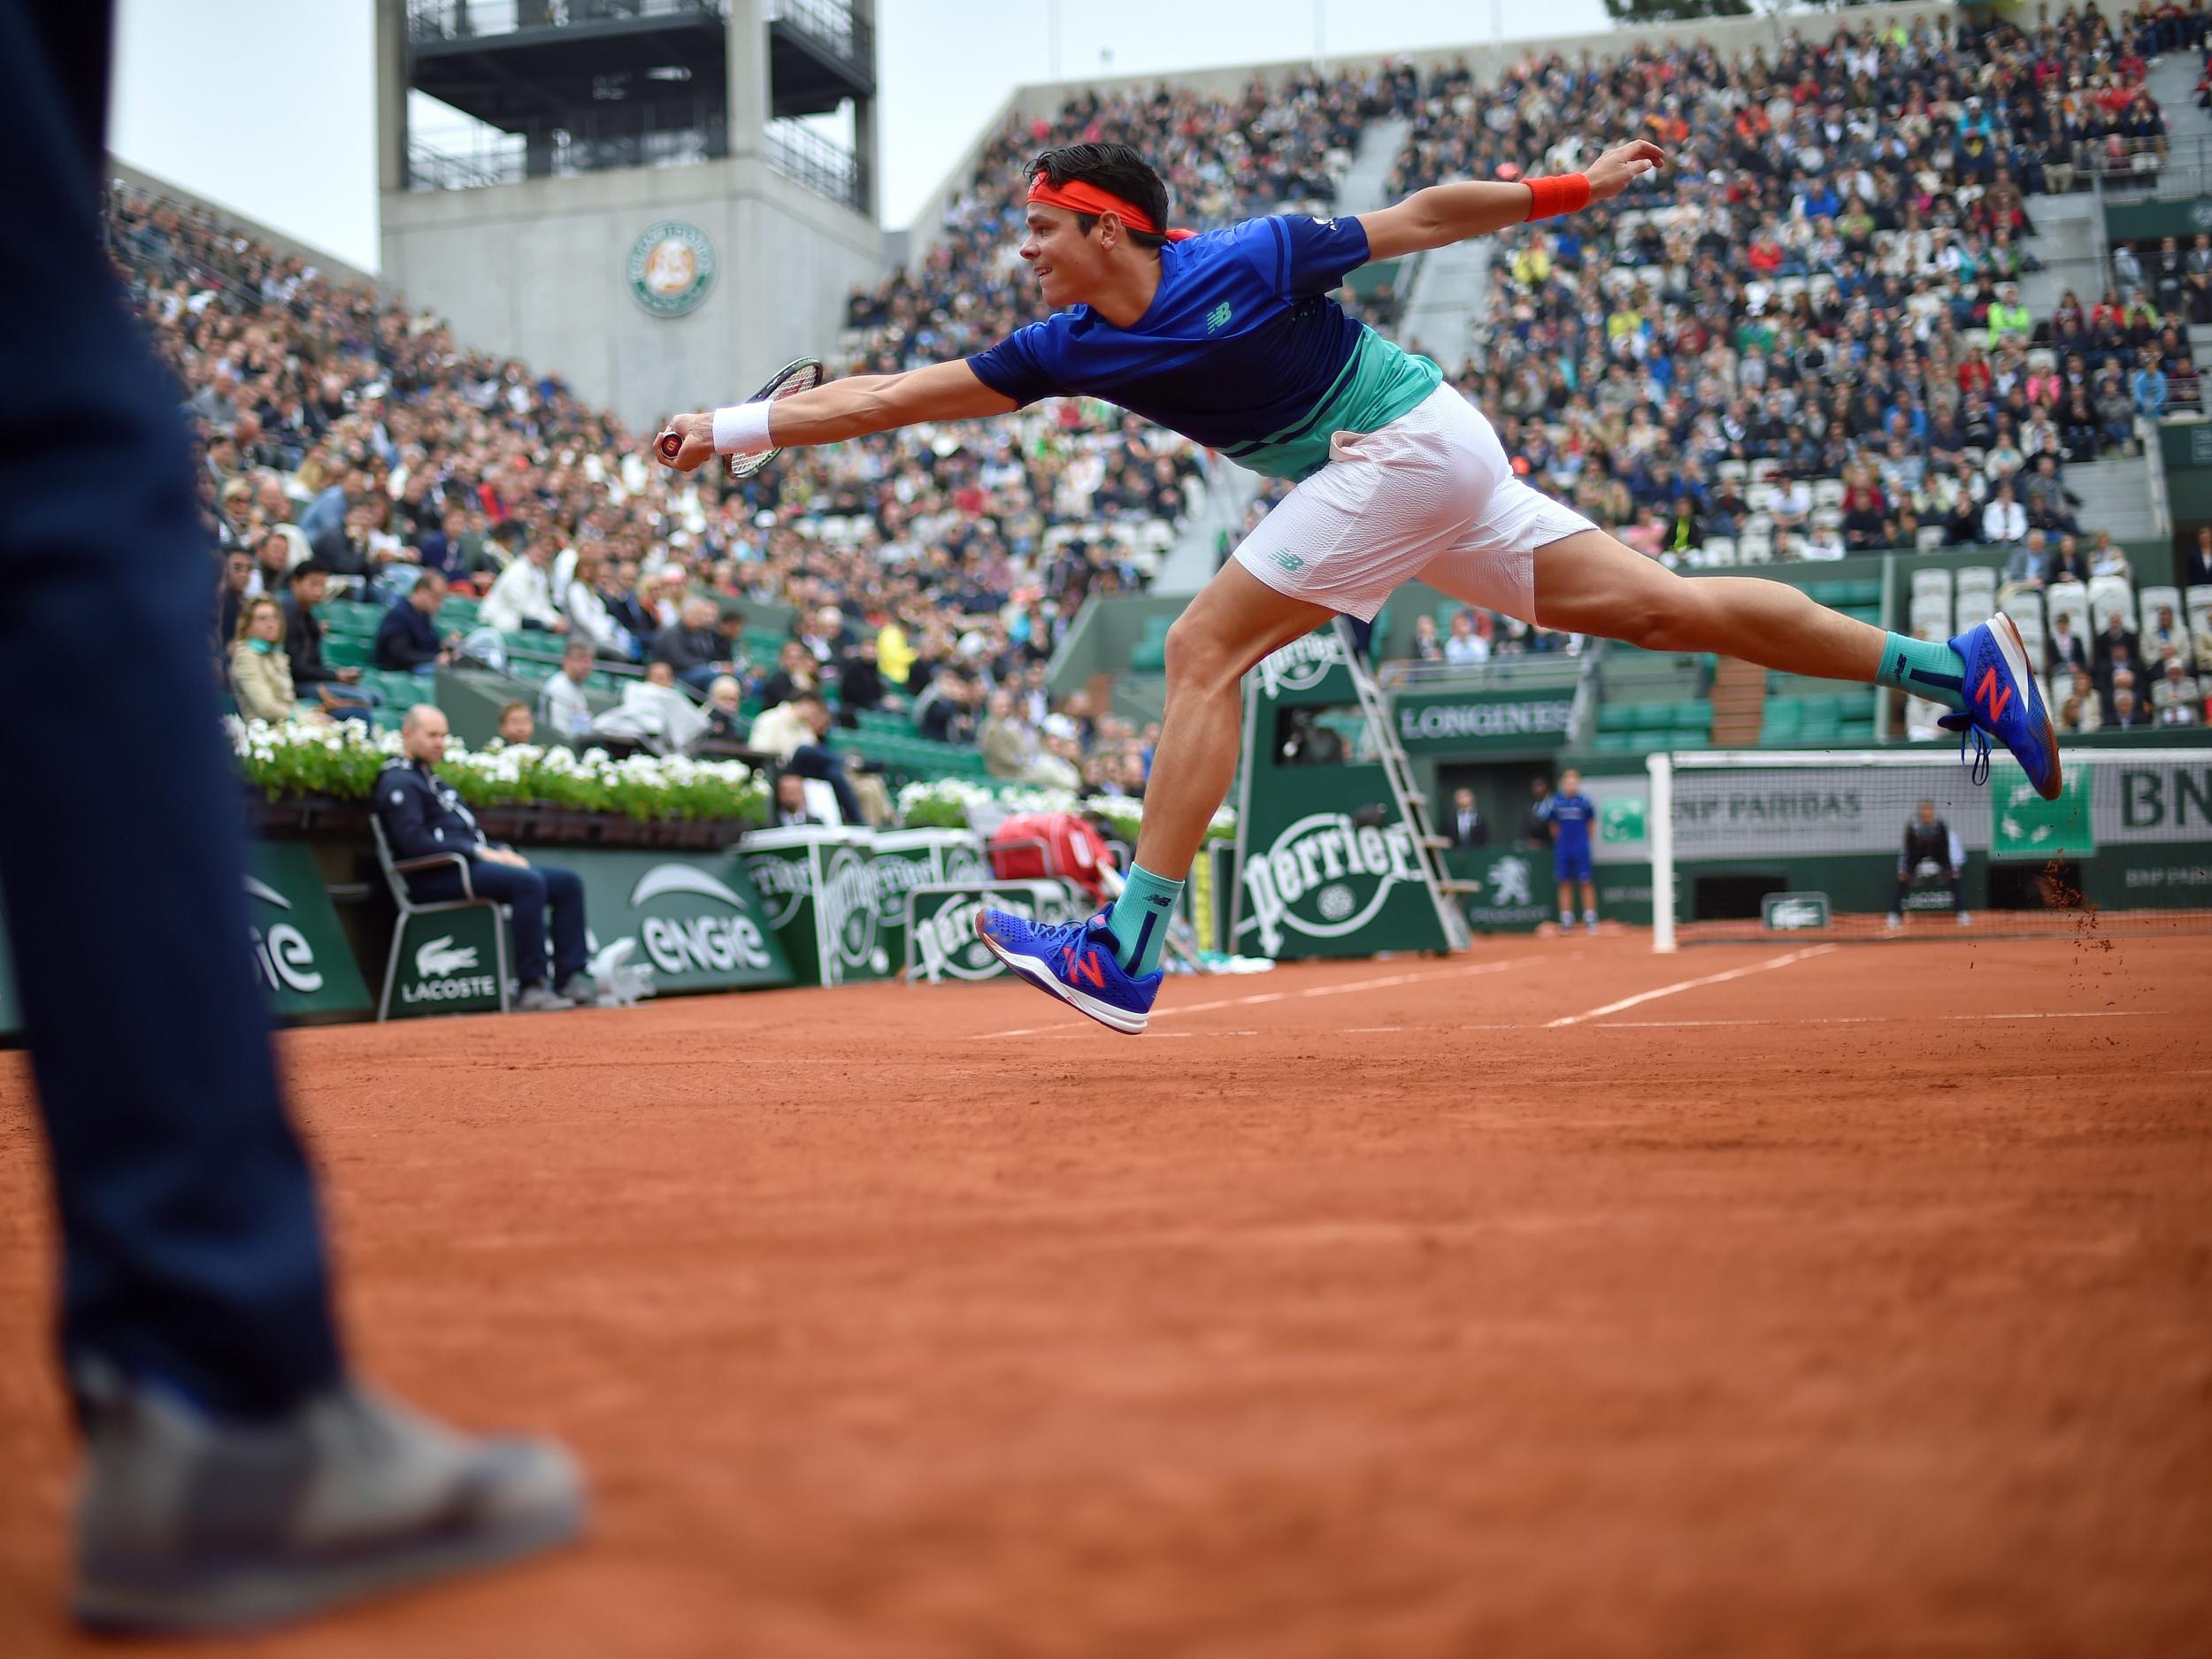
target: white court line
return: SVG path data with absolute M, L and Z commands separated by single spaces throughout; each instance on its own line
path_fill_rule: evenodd
M 1617 1021 L 1599 1028 L 1609 1030 L 1667 1029 L 1721 1027 L 1951 1022 L 2117 1018 L 2165 1018 L 2174 1017 L 2162 1010 L 2115 1010 L 2032 1011 L 1978 1014 L 1861 1016 L 1857 1017 L 1808 1017 L 1765 1019 L 1750 1018 Z
M 1547 1022 L 1547 1029 L 1571 1025 L 1691 989 L 1726 982 L 1785 966 L 1810 956 L 1826 953 L 1838 948 L 1831 943 L 1795 950 L 1755 964 L 1706 976 L 1683 980 L 1611 1002 L 1577 1015 L 1561 1017 Z
M 1233 1007 L 1241 1007 L 1386 987 L 1435 979 L 1479 976 L 1538 962 L 1561 960 L 1557 953 L 1548 953 L 1421 973 L 1402 973 L 1292 991 L 1278 991 L 1191 1004 L 1180 1004 L 1155 1011 L 1152 1021 Z M 1057 1027 L 1026 1027 L 977 1035 L 970 1040 L 988 1041 L 1026 1036 L 1054 1031 Z

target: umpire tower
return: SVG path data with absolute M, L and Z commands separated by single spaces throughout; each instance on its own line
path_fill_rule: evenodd
M 876 280 L 885 265 L 876 208 L 874 0 L 377 0 L 381 275 L 386 285 L 450 319 L 461 342 L 559 376 L 641 430 L 664 414 L 743 395 L 782 362 L 833 342 L 850 288 Z M 483 124 L 465 142 L 410 134 L 408 95 L 419 90 Z M 804 119 L 850 108 L 853 144 L 846 148 Z

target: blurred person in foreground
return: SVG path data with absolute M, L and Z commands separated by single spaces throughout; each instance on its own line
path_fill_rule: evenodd
M 15 178 L 0 265 L 0 703 L 27 709 L 65 695 L 74 718 L 0 722 L 0 767 L 42 810 L 0 812 L 0 883 L 55 1184 L 61 1243 L 60 1363 L 86 1451 L 75 1522 L 74 1612 L 88 1624 L 127 1632 L 243 1629 L 543 1548 L 577 1532 L 584 1502 L 573 1465 L 550 1444 L 465 1439 L 374 1394 L 350 1372 L 335 1328 L 316 1187 L 277 1081 L 265 1006 L 249 972 L 243 826 L 204 664 L 206 552 L 176 388 L 156 365 L 105 264 L 100 214 L 111 10 L 97 0 L 65 7 L 0 0 L 0 141 Z M 139 862 L 148 802 L 163 804 L 162 881 L 151 888 L 111 879 Z M 85 768 L 74 751 L 88 733 L 133 737 L 130 767 Z

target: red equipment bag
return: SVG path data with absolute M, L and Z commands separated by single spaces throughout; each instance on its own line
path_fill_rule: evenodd
M 1101 833 L 1090 822 L 1074 812 L 1020 814 L 1004 820 L 991 835 L 989 848 L 993 874 L 1000 879 L 1062 879 L 1074 883 L 1094 900 L 1104 901 L 1102 872 L 1113 866 L 1113 855 Z

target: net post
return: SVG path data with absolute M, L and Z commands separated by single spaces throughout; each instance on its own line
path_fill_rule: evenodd
M 1672 757 L 1662 751 L 1647 756 L 1649 787 L 1647 829 L 1652 866 L 1653 949 L 1655 953 L 1671 953 L 1676 950 L 1672 784 Z

